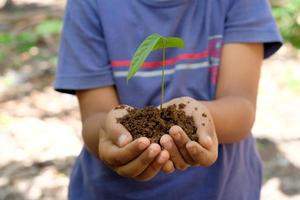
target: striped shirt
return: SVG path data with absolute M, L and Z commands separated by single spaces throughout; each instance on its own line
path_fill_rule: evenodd
M 166 49 L 165 86 L 165 101 L 182 96 L 188 96 L 201 100 L 213 100 L 215 97 L 222 46 L 227 43 L 263 43 L 265 59 L 277 51 L 281 44 L 281 39 L 277 29 L 267 0 L 127 0 L 69 0 L 66 9 L 64 28 L 61 40 L 55 86 L 55 90 L 72 94 L 77 90 L 97 88 L 112 85 L 116 88 L 120 103 L 138 107 L 143 107 L 149 105 L 158 105 L 160 101 L 162 58 L 161 50 L 152 53 L 134 77 L 126 85 L 126 78 L 131 58 L 139 44 L 149 35 L 155 32 L 166 37 L 181 37 L 187 42 L 184 49 Z M 161 173 L 148 182 L 139 182 L 129 178 L 121 177 L 104 165 L 102 161 L 94 157 L 84 148 L 75 163 L 70 177 L 69 198 L 73 200 L 120 199 L 147 199 L 212 200 L 255 200 L 259 199 L 262 176 L 261 162 L 257 153 L 252 135 L 239 143 L 219 145 L 219 157 L 215 164 L 210 167 L 192 167 L 183 172 L 177 171 L 169 175 Z

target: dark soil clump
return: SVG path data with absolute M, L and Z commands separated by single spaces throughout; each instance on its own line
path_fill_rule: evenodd
M 140 137 L 145 137 L 149 138 L 151 142 L 159 143 L 161 136 L 169 133 L 169 129 L 174 125 L 180 126 L 191 139 L 196 141 L 198 138 L 196 134 L 196 127 L 193 118 L 190 116 L 186 116 L 183 108 L 187 105 L 183 104 L 184 105 L 179 105 L 179 109 L 177 109 L 176 105 L 172 105 L 168 107 L 161 110 L 155 107 L 146 107 L 142 109 L 138 109 L 136 108 L 132 109 L 128 109 L 128 114 L 123 117 L 118 119 L 118 123 L 121 123 L 132 135 L 134 140 Z
M 181 110 L 185 108 L 187 106 L 185 104 L 181 103 L 179 105 L 179 109 Z

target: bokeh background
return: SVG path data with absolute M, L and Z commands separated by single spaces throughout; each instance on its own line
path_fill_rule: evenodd
M 79 114 L 75 97 L 53 91 L 52 85 L 57 59 L 57 50 L 60 33 L 65 0 L 0 0 L 0 161 L 0 200 L 39 200 L 66 199 L 67 194 L 68 176 L 70 172 L 70 168 L 81 147 Z M 257 119 L 253 131 L 265 167 L 262 200 L 300 200 L 300 69 L 300 0 L 272 0 L 273 11 L 283 36 L 286 42 L 283 48 L 274 56 L 264 62 L 258 100 L 258 106 Z

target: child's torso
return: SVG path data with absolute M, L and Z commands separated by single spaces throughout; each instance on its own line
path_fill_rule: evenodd
M 225 12 L 225 4 L 218 0 L 178 0 L 162 2 L 151 0 L 98 0 L 99 19 L 102 27 L 118 93 L 121 103 L 141 107 L 148 105 L 158 105 L 160 101 L 161 75 L 161 62 L 162 56 L 160 51 L 153 52 L 136 76 L 126 84 L 127 72 L 131 57 L 139 44 L 150 34 L 155 32 L 165 37 L 182 37 L 186 43 L 185 49 L 167 49 L 166 54 L 167 55 L 165 72 L 166 76 L 165 101 L 181 96 L 189 96 L 203 100 L 210 100 L 214 99 L 222 45 L 222 37 L 224 28 Z M 258 199 L 261 181 L 261 166 L 252 136 L 238 144 L 219 146 L 219 157 L 216 163 L 209 168 L 199 167 L 193 167 L 183 172 L 176 172 L 170 175 L 161 173 L 149 182 L 140 182 L 119 176 L 108 168 L 100 161 L 95 158 L 84 149 L 76 162 L 71 176 L 70 193 L 70 199 L 92 200 L 97 199 L 181 199 L 244 200 L 254 200 Z
M 110 1 L 99 1 L 99 12 L 103 31 L 109 56 L 111 63 L 116 85 L 119 95 L 121 103 L 127 104 L 140 107 L 147 105 L 158 105 L 160 97 L 162 58 L 162 52 L 158 50 L 152 53 L 138 72 L 135 77 L 126 84 L 126 77 L 130 61 L 137 47 L 146 37 L 152 33 L 158 33 L 165 37 L 182 37 L 185 41 L 185 48 L 181 49 L 170 48 L 166 50 L 166 58 L 165 79 L 166 83 L 165 96 L 166 100 L 181 96 L 190 96 L 197 99 L 210 100 L 214 98 L 220 57 L 220 50 L 222 46 L 222 38 L 224 23 L 224 18 L 221 8 L 212 8 L 212 4 L 208 1 L 189 0 L 185 1 L 172 1 L 162 2 L 163 7 L 158 7 L 157 1 L 146 0 L 142 1 L 123 1 L 114 0 Z

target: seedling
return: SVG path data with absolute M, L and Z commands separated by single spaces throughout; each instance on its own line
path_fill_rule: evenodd
M 139 46 L 134 54 L 134 55 L 131 61 L 130 68 L 128 72 L 127 79 L 127 83 L 133 77 L 143 64 L 152 51 L 158 50 L 162 49 L 162 72 L 161 91 L 161 98 L 160 109 L 162 109 L 162 105 L 164 100 L 164 82 L 165 56 L 165 52 L 166 48 L 183 48 L 185 44 L 183 39 L 182 38 L 174 37 L 165 38 L 156 33 L 154 33 L 147 37 Z

